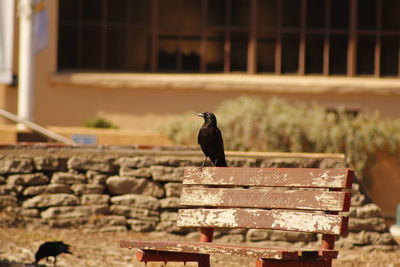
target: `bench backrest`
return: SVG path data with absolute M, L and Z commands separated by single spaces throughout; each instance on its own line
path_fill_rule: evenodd
M 285 168 L 241 168 L 231 167 L 227 168 L 217 167 L 204 168 L 186 167 L 184 173 L 183 187 L 180 202 L 185 208 L 179 210 L 178 215 L 177 225 L 181 227 L 226 228 L 246 228 L 269 229 L 318 233 L 330 235 L 339 235 L 347 232 L 348 217 L 337 213 L 349 211 L 351 196 L 350 191 L 354 174 L 352 170 L 348 169 Z

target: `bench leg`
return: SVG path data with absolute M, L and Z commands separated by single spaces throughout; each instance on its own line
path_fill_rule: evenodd
M 260 258 L 256 260 L 256 267 L 331 267 L 332 265 L 332 260 L 330 259 L 326 259 L 322 258 L 313 260 L 306 260 L 302 259 L 298 260 L 282 260 L 262 259 Z
M 202 255 L 201 259 L 198 262 L 198 267 L 210 267 L 210 255 Z

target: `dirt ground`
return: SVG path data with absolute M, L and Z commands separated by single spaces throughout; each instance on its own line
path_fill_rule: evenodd
M 130 232 L 124 233 L 88 233 L 83 230 L 49 229 L 34 229 L 34 230 L 7 228 L 0 228 L 0 267 L 24 267 L 33 266 L 34 254 L 42 242 L 60 240 L 71 245 L 71 250 L 74 255 L 64 254 L 58 257 L 57 266 L 62 267 L 103 267 L 119 267 L 123 266 L 128 267 L 145 266 L 144 263 L 137 263 L 134 257 L 134 251 L 119 248 L 119 239 L 148 239 L 171 240 L 181 240 L 185 238 L 178 236 L 153 233 L 147 234 Z M 400 251 L 392 252 L 372 251 L 367 251 L 360 249 L 355 250 L 340 250 L 339 259 L 334 261 L 334 267 L 342 266 L 346 267 L 355 266 L 361 266 L 366 267 L 371 266 L 400 267 Z M 212 256 L 212 266 L 217 267 L 231 267 L 254 266 L 254 260 L 247 258 L 239 258 L 228 256 Z M 166 267 L 174 267 L 183 266 L 183 263 L 168 263 Z M 52 259 L 47 264 L 45 260 L 40 262 L 42 267 L 47 266 L 53 266 Z M 164 263 L 148 263 L 148 266 L 153 267 L 164 266 Z M 198 266 L 194 263 L 189 263 L 185 266 Z

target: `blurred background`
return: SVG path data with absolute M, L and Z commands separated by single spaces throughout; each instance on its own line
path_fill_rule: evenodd
M 1 0 L 0 5 L 0 138 L 2 144 L 22 142 L 46 142 L 68 138 L 71 143 L 99 145 L 196 145 L 196 134 L 202 122 L 194 114 L 206 111 L 215 112 L 222 130 L 227 150 L 335 153 L 345 153 L 350 164 L 363 176 L 373 198 L 393 222 L 400 191 L 399 169 L 400 127 L 400 1 L 394 0 L 100 0 Z

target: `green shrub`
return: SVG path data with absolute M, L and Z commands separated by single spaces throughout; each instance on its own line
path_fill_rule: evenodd
M 118 127 L 114 124 L 112 122 L 100 117 L 95 117 L 97 118 L 90 119 L 85 122 L 85 127 L 94 128 L 102 128 L 113 129 L 117 129 Z
M 225 150 L 258 151 L 303 152 L 328 153 L 344 153 L 360 175 L 369 164 L 374 161 L 376 153 L 380 151 L 396 152 L 400 146 L 400 120 L 383 118 L 379 113 L 361 113 L 355 117 L 348 114 L 342 110 L 335 112 L 328 112 L 322 107 L 315 104 L 290 104 L 286 101 L 278 98 L 274 98 L 267 102 L 258 98 L 240 97 L 240 98 L 223 102 L 215 112 L 218 120 L 218 124 L 223 133 Z M 193 114 L 187 114 L 172 122 L 166 127 L 165 132 L 172 141 L 178 144 L 197 144 L 197 133 L 203 121 Z

